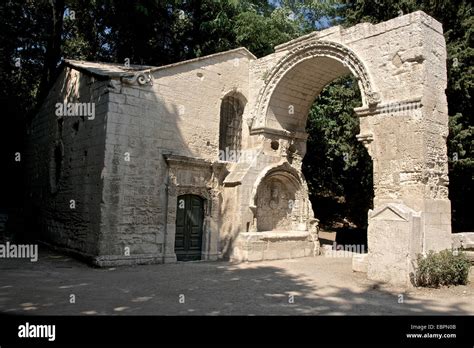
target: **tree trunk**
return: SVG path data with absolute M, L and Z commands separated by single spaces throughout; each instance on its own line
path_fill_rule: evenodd
M 61 46 L 62 36 L 63 18 L 65 7 L 65 0 L 50 0 L 52 14 L 51 31 L 46 50 L 44 65 L 39 91 L 38 100 L 41 102 L 48 92 L 57 74 L 57 65 L 61 57 Z

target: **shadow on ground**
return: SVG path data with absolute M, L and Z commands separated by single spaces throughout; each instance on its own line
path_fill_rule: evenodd
M 473 285 L 448 289 L 422 290 L 414 289 L 394 289 L 367 280 L 363 274 L 351 272 L 349 259 L 330 259 L 322 257 L 240 264 L 233 264 L 225 262 L 200 262 L 101 269 L 91 268 L 77 261 L 47 250 L 41 250 L 38 263 L 15 259 L 0 260 L 0 311 L 5 313 L 49 315 L 346 315 L 412 315 L 435 314 L 473 315 Z

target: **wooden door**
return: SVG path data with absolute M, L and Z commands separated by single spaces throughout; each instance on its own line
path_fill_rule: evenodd
M 204 210 L 204 201 L 201 197 L 194 195 L 183 195 L 178 196 L 176 222 L 175 251 L 178 261 L 184 261 L 199 260 L 201 259 L 203 226 Z

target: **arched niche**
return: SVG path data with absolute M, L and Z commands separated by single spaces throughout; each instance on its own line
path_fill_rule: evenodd
M 253 191 L 251 209 L 254 213 L 254 230 L 261 232 L 270 231 L 287 231 L 306 230 L 305 222 L 307 215 L 307 198 L 303 184 L 301 179 L 294 169 L 286 163 L 280 165 L 272 166 L 263 171 L 257 181 Z

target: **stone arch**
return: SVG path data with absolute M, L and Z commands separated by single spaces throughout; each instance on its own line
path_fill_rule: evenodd
M 294 168 L 286 161 L 281 161 L 281 162 L 274 164 L 269 165 L 262 170 L 257 177 L 253 185 L 249 205 L 251 208 L 255 207 L 255 202 L 257 190 L 263 179 L 273 172 L 284 172 L 289 173 L 286 175 L 292 176 L 300 185 L 302 181 L 300 177 L 300 173 Z
M 244 106 L 247 104 L 248 100 L 244 93 L 244 91 L 240 88 L 233 88 L 229 90 L 227 90 L 225 91 L 220 98 L 221 102 L 222 102 L 223 99 L 229 96 L 231 96 L 239 99 Z
M 174 195 L 177 197 L 185 195 L 193 195 L 199 197 L 203 200 L 204 206 L 204 215 L 206 219 L 210 216 L 212 207 L 212 197 L 210 193 L 210 189 L 206 187 L 196 187 L 192 186 L 184 187 L 177 186 L 174 190 Z
M 357 138 L 366 148 L 373 161 L 374 208 L 368 213 L 368 254 L 366 258 L 368 277 L 375 280 L 388 280 L 394 283 L 408 284 L 417 253 L 427 250 L 436 251 L 449 248 L 451 243 L 450 204 L 448 197 L 446 139 L 448 120 L 446 97 L 446 46 L 441 24 L 422 12 L 417 12 L 375 25 L 364 23 L 351 28 L 332 28 L 322 32 L 312 33 L 276 47 L 275 53 L 254 64 L 253 73 L 255 92 L 250 131 L 254 142 L 265 144 L 278 141 L 282 148 L 297 150 L 276 152 L 270 147 L 260 156 L 275 163 L 278 155 L 286 157 L 291 166 L 299 171 L 306 151 L 306 123 L 308 112 L 315 99 L 326 85 L 341 76 L 351 74 L 358 80 L 362 105 L 354 110 L 359 120 L 360 132 Z M 405 40 L 408 32 L 412 40 Z
M 365 65 L 362 61 L 350 48 L 335 42 L 321 40 L 316 42 L 299 45 L 291 50 L 282 58 L 278 62 L 267 75 L 264 86 L 260 91 L 257 100 L 252 130 L 264 128 L 284 128 L 281 130 L 304 132 L 304 125 L 291 123 L 291 118 L 298 121 L 293 114 L 306 114 L 313 102 L 324 86 L 339 77 L 350 73 L 357 78 L 361 93 L 363 107 L 372 107 L 381 101 L 380 95 L 377 91 Z M 283 115 L 278 121 L 278 111 L 288 116 L 288 123 L 286 128 L 282 123 Z M 300 87 L 291 82 L 298 79 L 299 72 Z M 300 94 L 304 98 L 296 99 L 295 94 Z M 305 84 L 306 81 L 313 82 L 313 86 Z M 287 92 L 287 99 L 283 96 Z
M 306 194 L 306 185 L 304 180 L 300 175 L 298 171 L 286 162 L 269 165 L 260 172 L 253 186 L 250 201 L 250 207 L 254 216 L 254 221 L 252 229 L 256 231 L 287 230 L 289 231 L 296 230 L 306 231 L 305 223 L 308 217 L 308 202 Z M 272 197 L 275 193 L 276 197 Z

